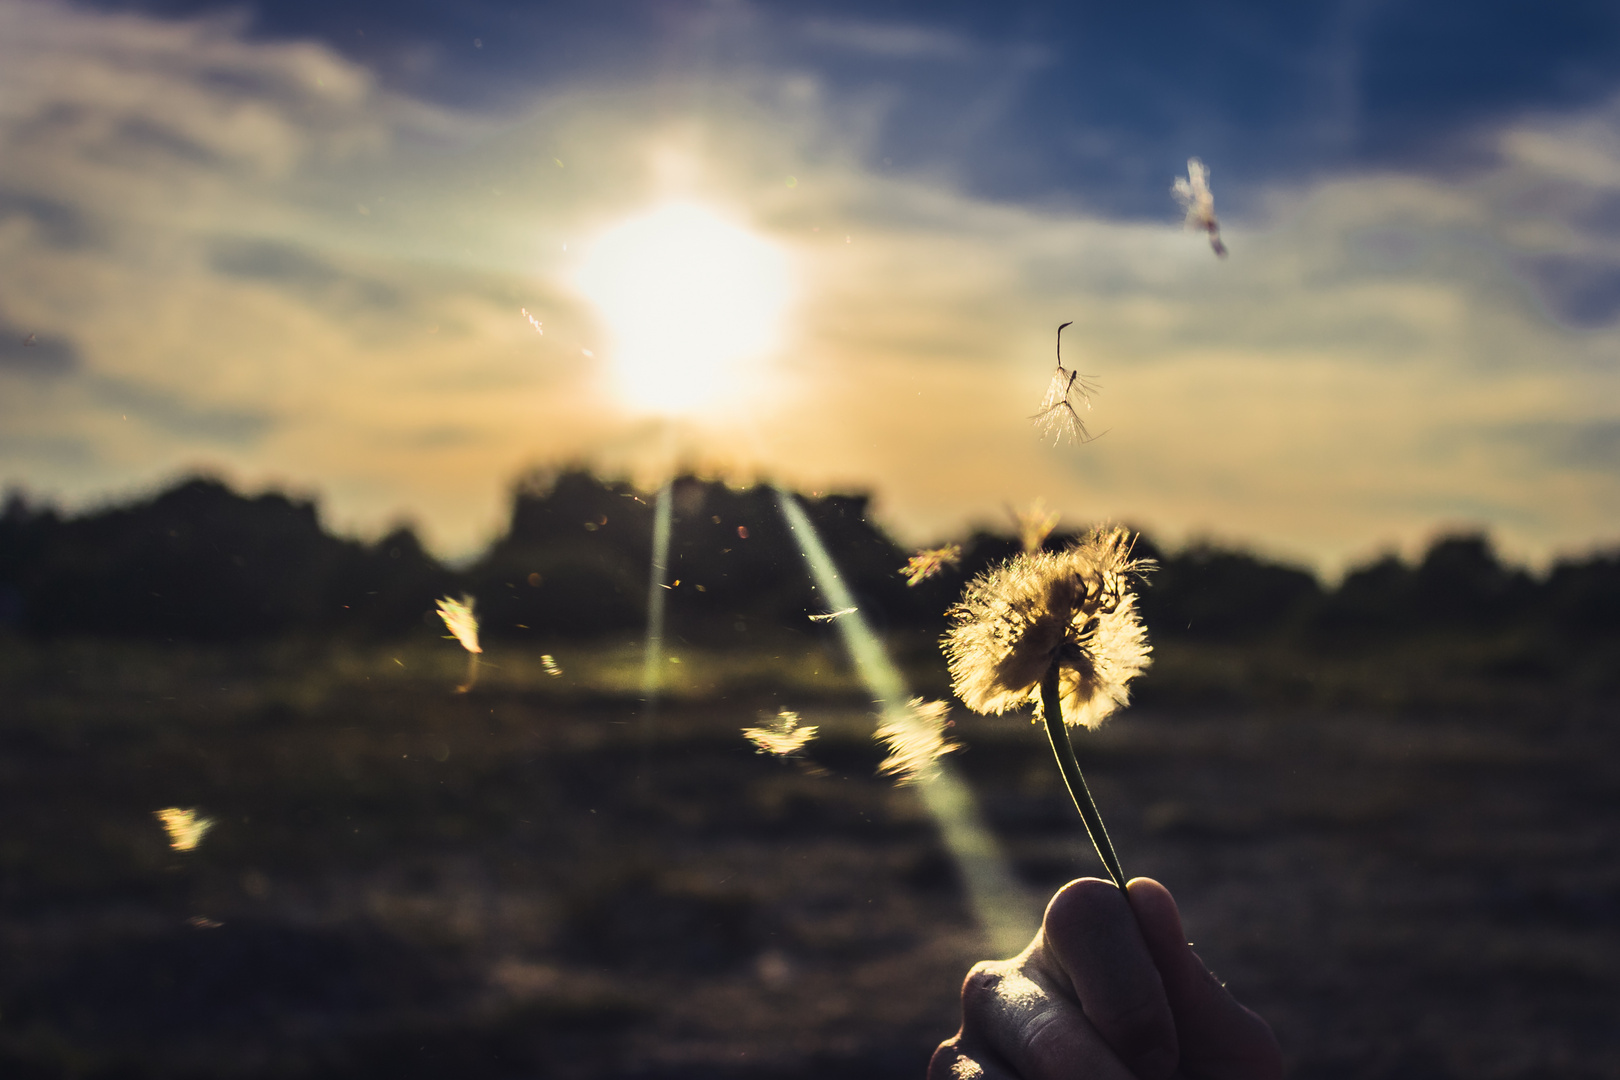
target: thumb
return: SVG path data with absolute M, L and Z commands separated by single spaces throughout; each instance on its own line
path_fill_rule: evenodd
M 1235 1000 L 1208 969 L 1187 942 L 1175 901 L 1166 888 L 1150 878 L 1137 878 L 1128 883 L 1127 893 L 1149 952 L 1160 973 L 1179 1036 L 1182 1069 L 1189 1075 L 1218 1080 L 1278 1080 L 1282 1075 L 1281 1051 L 1266 1021 Z

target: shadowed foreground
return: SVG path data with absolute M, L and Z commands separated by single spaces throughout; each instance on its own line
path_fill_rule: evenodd
M 585 658 L 556 680 L 497 670 L 470 696 L 414 653 L 338 659 L 69 647 L 12 655 L 0 728 L 0 792 L 7 824 L 0 852 L 0 1072 L 9 1077 L 695 1077 L 920 1076 L 932 1045 L 955 1029 L 958 981 L 983 950 L 949 863 L 915 795 L 876 779 L 870 719 L 844 676 L 776 667 L 711 686 L 697 679 L 661 711 L 645 779 L 639 703 L 587 683 Z M 1534 707 L 1365 711 L 1300 706 L 1203 711 L 1164 703 L 1128 713 L 1080 743 L 1088 775 L 1129 873 L 1155 876 L 1174 890 L 1201 956 L 1277 1029 L 1296 1075 L 1319 1077 L 1600 1077 L 1620 1072 L 1620 868 L 1620 738 L 1612 707 L 1549 699 Z M 957 713 L 958 762 L 1027 883 L 1042 894 L 1097 866 L 1033 726 Z M 755 756 L 738 731 L 784 705 L 823 729 L 803 765 Z M 193 853 L 171 851 L 153 810 L 193 805 L 219 822 Z

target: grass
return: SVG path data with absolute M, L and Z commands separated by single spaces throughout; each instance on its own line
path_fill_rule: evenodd
M 434 639 L 401 649 L 298 644 L 238 651 L 73 644 L 1 651 L 0 793 L 8 826 L 0 835 L 0 1073 L 25 1077 L 597 1077 L 919 1075 L 930 1047 L 954 1028 L 958 980 L 983 950 L 948 861 L 913 793 L 880 781 L 865 696 L 837 658 L 800 639 L 745 657 L 676 643 L 646 789 L 640 788 L 640 652 L 633 643 L 550 649 L 565 675 L 549 677 L 533 655 L 495 645 L 473 694 L 451 693 L 466 671 L 460 649 Z M 1162 650 L 1139 706 L 1084 739 L 1088 777 L 1126 866 L 1170 885 L 1205 961 L 1276 1026 L 1297 1076 L 1613 1076 L 1620 1062 L 1612 1018 L 1620 1001 L 1620 801 L 1620 736 L 1613 703 L 1512 680 L 1489 683 L 1415 672 L 1393 704 L 1354 682 L 1355 660 L 1299 683 L 1246 684 L 1232 653 Z M 1098 868 L 1034 726 L 956 710 L 957 761 L 1024 880 L 1041 892 Z M 806 768 L 752 754 L 739 729 L 786 705 L 822 728 Z M 196 805 L 219 822 L 195 853 L 171 852 L 152 810 Z M 908 673 L 921 692 L 939 675 L 919 648 Z M 1231 688 L 1221 706 L 1193 705 L 1221 679 Z

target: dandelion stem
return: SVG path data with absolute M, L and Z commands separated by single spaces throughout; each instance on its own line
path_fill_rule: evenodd
M 1126 878 L 1082 773 L 1062 717 L 1059 684 L 1059 665 L 1054 662 L 1041 682 L 1042 708 L 1046 731 L 1069 792 L 1097 852 L 1114 883 L 1123 891 L 1126 887 Z

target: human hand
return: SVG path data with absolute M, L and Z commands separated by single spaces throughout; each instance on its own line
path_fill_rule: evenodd
M 977 964 L 964 981 L 962 1029 L 938 1048 L 929 1066 L 929 1080 L 1278 1080 L 1283 1075 L 1280 1048 L 1267 1023 L 1232 997 L 1187 944 L 1175 902 L 1162 884 L 1140 877 L 1127 884 L 1129 900 L 1112 883 L 1086 877 L 1068 884 L 1048 904 L 1041 928 L 1024 952 L 1011 960 Z

